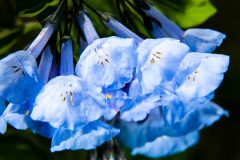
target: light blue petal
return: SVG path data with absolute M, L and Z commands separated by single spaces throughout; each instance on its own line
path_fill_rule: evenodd
M 19 104 L 12 104 L 10 103 L 7 107 L 4 113 L 3 114 L 3 119 L 8 123 L 15 128 L 20 130 L 24 130 L 28 128 L 28 126 L 25 118 L 27 113 L 28 115 L 29 113 L 29 112 L 26 102 Z
M 164 122 L 160 115 L 160 112 L 158 108 L 153 109 L 149 115 L 148 113 L 148 117 L 142 121 L 136 122 L 132 122 L 121 120 L 117 121 L 116 125 L 121 131 L 117 138 L 118 138 L 119 141 L 127 147 L 129 148 L 133 148 L 137 147 L 142 146 L 147 142 L 155 140 L 158 137 L 162 135 L 163 135 L 163 133 L 161 129 L 162 128 L 164 127 Z
M 201 128 L 205 126 L 209 126 L 216 122 L 217 121 L 223 116 L 227 116 L 229 115 L 228 112 L 215 103 L 213 102 L 208 102 L 204 103 L 205 104 L 199 106 L 198 109 L 200 113 L 201 117 L 202 124 Z
M 20 103 L 26 101 L 26 99 L 30 99 L 35 96 L 35 95 L 39 89 L 38 79 L 37 74 L 37 65 L 35 60 L 34 57 L 27 52 L 25 51 L 18 51 L 0 60 L 0 97 L 4 98 L 5 99 L 12 103 Z
M 44 121 L 42 122 L 47 122 L 55 128 L 61 127 L 72 130 L 78 127 L 82 126 L 91 121 L 94 121 L 98 119 L 104 114 L 105 110 L 106 103 L 105 102 L 105 98 L 103 94 L 101 94 L 101 89 L 95 87 L 75 76 L 71 75 L 69 76 L 59 76 L 53 79 L 47 83 L 37 97 L 35 103 L 31 116 L 33 120 Z
M 27 123 L 28 127 L 33 133 L 38 134 L 47 138 L 52 138 L 56 130 L 56 129 L 52 127 L 52 126 L 45 122 L 37 121 L 32 120 L 30 116 L 28 115 L 29 116 L 25 116 Z
M 7 108 L 3 114 L 3 119 L 12 126 L 17 129 L 21 130 L 25 130 L 28 128 L 34 133 L 39 134 L 45 137 L 51 138 L 55 130 L 55 129 L 51 127 L 48 123 L 37 121 L 33 121 L 30 116 L 30 115 L 32 108 L 28 103 L 23 103 L 19 104 L 9 104 Z
M 57 25 L 54 23 L 47 23 L 42 29 L 41 31 L 35 39 L 31 44 L 28 49 L 28 50 L 32 56 L 33 55 L 36 59 L 37 58 L 44 48 L 51 36 L 55 29 Z
M 223 40 L 226 36 L 220 32 L 213 30 L 209 29 L 205 29 L 193 28 L 194 29 L 189 29 L 185 31 L 183 35 L 182 42 L 186 43 L 190 48 L 190 49 L 192 52 L 196 52 L 209 53 L 215 50 L 216 47 L 220 46 Z
M 168 37 L 168 36 L 164 31 L 159 25 L 157 22 L 153 21 L 151 22 L 152 26 L 152 30 L 150 31 L 151 33 L 154 37 L 155 38 L 161 38 Z
M 1 116 L 6 108 L 6 105 L 4 99 L 3 100 L 0 96 L 0 116 Z
M 217 89 L 223 79 L 224 73 L 227 71 L 229 63 L 229 57 L 225 55 L 216 54 L 196 53 L 192 52 L 194 53 L 189 53 L 184 59 L 181 64 L 177 73 L 176 74 L 176 92 L 181 99 L 185 101 L 190 101 L 197 100 L 200 98 L 209 97 L 209 95 L 213 93 L 215 89 Z
M 129 90 L 129 95 L 132 99 L 131 103 L 128 105 L 121 108 L 121 119 L 123 119 L 127 121 L 139 121 L 144 120 L 153 108 L 160 106 L 160 102 L 159 104 L 160 98 L 160 94 L 159 94 L 155 92 L 150 94 L 142 95 L 141 92 L 142 92 L 140 84 L 137 78 L 131 82 Z
M 149 6 L 149 9 L 142 9 L 146 14 L 147 15 L 150 17 L 154 18 L 155 19 L 162 24 L 162 28 L 172 37 L 178 39 L 180 39 L 181 38 L 183 34 L 183 30 L 177 25 L 169 19 L 153 6 L 149 4 L 145 4 Z
M 74 71 L 73 56 L 73 47 L 72 40 L 70 39 L 68 39 L 62 43 L 61 54 L 61 62 L 60 71 L 60 75 L 74 75 Z
M 76 16 L 77 18 L 78 23 L 82 30 L 88 43 L 89 44 L 90 44 L 95 40 L 99 38 L 99 37 L 90 19 L 85 11 L 80 11 L 80 14 Z
M 52 64 L 53 58 L 53 56 L 51 52 L 50 46 L 47 46 L 43 52 L 41 58 L 38 70 L 39 79 L 42 84 L 46 84 L 49 78 L 49 76 Z
M 102 20 L 103 23 L 110 29 L 118 36 L 124 38 L 132 38 L 136 40 L 137 42 L 141 42 L 143 39 L 130 30 L 125 26 L 121 23 L 110 16 L 108 15 L 104 15 L 107 16 L 108 20 L 109 21 L 106 21 Z
M 142 147 L 137 148 L 133 149 L 132 153 L 133 155 L 140 154 L 149 157 L 154 158 L 158 158 L 167 156 L 182 152 L 194 145 L 198 142 L 199 138 L 199 133 L 197 132 L 193 132 L 184 136 L 178 137 L 174 137 L 164 136 L 158 137 L 155 141 L 147 143 Z
M 126 93 L 121 90 L 114 90 L 110 91 L 105 91 L 104 93 L 106 100 L 107 106 L 106 111 L 104 115 L 104 118 L 108 120 L 110 120 L 114 118 L 116 114 L 120 111 L 121 108 L 128 106 L 131 102 L 131 98 L 128 97 Z
M 52 62 L 51 70 L 50 71 L 48 80 L 50 80 L 58 76 L 59 76 L 60 73 L 60 69 L 56 58 L 54 55 Z
M 133 71 L 136 65 L 137 58 L 136 47 L 136 42 L 132 39 L 125 39 L 117 37 L 110 37 L 106 38 L 99 39 L 95 41 L 85 49 L 80 58 L 76 67 L 76 74 L 81 78 L 97 86 L 98 87 L 102 87 L 107 88 L 110 90 L 123 88 L 126 83 L 130 82 L 133 76 Z
M 146 143 L 154 140 L 158 137 L 164 135 L 173 136 L 175 137 L 184 135 L 198 129 L 202 124 L 202 120 L 200 114 L 196 108 L 185 110 L 185 106 L 179 106 L 175 105 L 177 106 L 172 106 L 158 107 L 152 110 L 144 120 L 137 122 L 127 122 L 122 120 L 117 123 L 117 126 L 120 128 L 121 132 L 118 137 L 121 143 L 130 148 L 133 148 L 142 146 Z
M 7 128 L 7 124 L 5 120 L 1 117 L 0 118 L 0 133 L 3 134 L 6 132 Z
M 81 149 L 88 150 L 94 149 L 99 146 L 105 142 L 110 140 L 120 132 L 120 130 L 113 127 L 103 122 L 99 121 L 95 121 L 90 123 L 82 128 L 77 129 L 73 131 L 68 130 L 64 129 L 58 129 L 58 130 L 53 137 L 52 142 L 51 150 L 52 152 L 64 150 L 77 150 Z
M 6 109 L 5 101 L 1 98 L 0 99 L 0 133 L 3 134 L 5 133 L 7 128 L 7 124 L 5 120 L 2 118 L 2 114 L 3 114 L 5 109 Z
M 139 77 L 139 80 L 141 84 L 143 94 L 152 93 L 155 88 L 164 83 L 171 81 L 182 60 L 186 55 L 188 53 L 189 49 L 186 45 L 182 43 L 178 40 L 168 38 L 164 38 L 162 39 L 149 39 L 145 40 L 139 45 L 138 50 L 138 68 L 137 77 Z

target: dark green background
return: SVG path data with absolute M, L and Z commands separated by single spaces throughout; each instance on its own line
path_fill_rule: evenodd
M 215 5 L 219 12 L 212 17 L 208 21 L 198 27 L 215 29 L 227 34 L 227 38 L 221 47 L 215 52 L 227 54 L 231 56 L 231 61 L 229 70 L 225 77 L 225 79 L 221 86 L 216 93 L 215 101 L 231 113 L 229 118 L 223 118 L 211 127 L 204 129 L 201 133 L 200 142 L 195 146 L 180 154 L 166 158 L 162 160 L 240 160 L 240 1 L 236 0 L 212 0 L 211 2 Z M 0 135 L 0 160 L 68 160 L 80 160 L 86 153 L 82 151 L 67 151 L 55 154 L 51 154 L 49 151 L 50 143 L 49 141 L 36 135 L 31 134 L 30 132 L 16 131 L 10 128 L 6 135 Z M 128 159 L 145 159 L 142 157 L 132 157 L 128 156 Z M 9 11 L 9 15 L 4 15 L 5 18 L 15 15 Z M 27 38 L 31 39 L 34 35 L 27 37 Z M 1 10 L 5 8 L 0 8 Z

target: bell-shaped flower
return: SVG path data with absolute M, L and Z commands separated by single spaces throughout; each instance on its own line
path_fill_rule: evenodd
M 55 129 L 51 127 L 48 123 L 37 121 L 33 121 L 30 116 L 33 106 L 33 102 L 28 100 L 27 101 L 17 104 L 10 103 L 7 107 L 3 114 L 3 118 L 4 120 L 15 128 L 20 130 L 24 130 L 28 128 L 31 129 L 32 132 L 40 134 L 46 137 L 51 138 L 55 130 Z M 41 59 L 38 70 L 39 79 L 39 83 L 41 83 L 37 85 L 41 86 L 45 84 L 48 80 L 52 62 L 53 57 L 50 50 L 50 47 L 46 47 L 42 54 Z M 32 97 L 36 98 L 37 95 L 42 87 L 39 87 L 38 91 L 34 94 L 32 94 Z
M 2 114 L 3 116 L 4 111 L 6 108 L 5 101 L 4 100 L 0 98 L 0 133 L 3 134 L 6 132 L 7 126 L 7 122 L 3 119 Z
M 35 60 L 42 51 L 53 32 L 55 28 L 55 24 L 47 23 L 33 42 L 27 50 L 18 51 L 0 60 L 0 97 L 12 103 L 21 103 L 29 99 L 35 99 L 31 96 L 39 89 L 37 71 L 37 65 Z
M 160 85 L 164 85 L 164 83 L 170 82 L 173 78 L 182 60 L 187 54 L 189 50 L 188 46 L 182 43 L 177 40 L 168 38 L 165 38 L 161 39 L 147 39 L 145 40 L 139 45 L 138 50 L 138 62 L 136 78 L 137 76 L 142 86 L 142 93 L 145 94 L 153 92 L 155 88 L 156 88 Z
M 205 29 L 195 28 L 184 31 L 178 26 L 164 15 L 160 12 L 153 6 L 149 4 L 144 4 L 149 7 L 141 8 L 149 17 L 150 17 L 156 20 L 161 24 L 161 28 L 155 24 L 153 24 L 154 32 L 152 32 L 153 36 L 156 38 L 161 38 L 162 34 L 159 34 L 166 32 L 170 37 L 175 38 L 181 40 L 181 42 L 185 43 L 190 47 L 190 51 L 195 52 L 202 52 L 206 53 L 214 51 L 216 47 L 220 46 L 223 40 L 226 36 L 223 34 L 217 31 L 209 29 Z M 161 35 L 160 37 L 158 36 Z
M 195 101 L 199 99 L 200 98 L 206 98 L 216 90 L 219 86 L 223 79 L 224 75 L 228 68 L 229 62 L 229 56 L 217 54 L 194 53 L 189 53 L 183 60 L 180 65 L 175 77 L 176 85 L 176 89 L 175 87 L 176 92 L 180 98 L 184 101 Z
M 94 86 L 74 75 L 73 62 L 73 57 L 72 42 L 69 38 L 67 41 L 63 42 L 61 56 L 61 65 L 60 72 L 61 76 L 56 77 L 51 80 L 46 84 L 38 95 L 35 101 L 35 105 L 32 112 L 31 117 L 34 120 L 36 120 L 49 123 L 52 127 L 58 128 L 60 127 L 72 130 L 76 128 L 81 127 L 89 122 L 94 121 L 98 119 L 104 114 L 105 104 L 105 100 L 104 96 L 101 92 L 101 89 Z
M 153 142 L 159 137 L 165 136 L 178 137 L 184 136 L 190 133 L 201 129 L 206 126 L 210 126 L 211 125 L 222 117 L 228 115 L 226 111 L 212 102 L 206 102 L 204 103 L 200 103 L 190 104 L 185 106 L 177 105 L 173 105 L 161 106 L 152 110 L 148 116 L 143 121 L 135 122 L 128 122 L 121 120 L 118 121 L 116 125 L 120 128 L 121 132 L 118 137 L 119 141 L 126 146 L 133 149 L 136 148 L 140 148 L 144 146 L 150 142 Z M 193 105 L 195 107 L 193 110 Z
M 95 86 L 105 88 L 109 90 L 118 89 L 123 88 L 126 83 L 130 82 L 133 77 L 133 72 L 137 62 L 136 57 L 137 56 L 136 51 L 137 46 L 135 40 L 130 38 L 126 39 L 117 37 L 110 37 L 106 38 L 102 38 L 96 40 L 85 49 L 80 58 L 77 64 L 76 69 L 76 73 L 79 77 L 84 79 Z
M 136 57 L 136 50 L 137 46 L 136 41 L 130 38 L 126 39 L 117 37 L 99 38 L 97 33 L 87 14 L 82 10 L 77 18 L 79 25 L 83 32 L 89 45 L 82 53 L 76 67 L 76 74 L 81 78 L 91 83 L 91 84 L 102 88 L 102 92 L 105 96 L 106 106 L 106 111 L 104 115 L 105 119 L 111 120 L 118 112 L 123 106 L 127 106 L 130 102 L 130 100 L 126 93 L 122 90 L 128 82 L 132 80 L 134 70 L 137 62 Z
M 32 55 L 28 54 L 24 51 L 18 51 L 0 60 L 0 96 L 10 102 L 15 103 L 20 103 L 32 98 L 32 97 L 38 89 L 39 87 L 38 82 L 37 65 L 35 59 Z
M 113 127 L 99 120 L 97 121 L 91 122 L 85 126 L 74 130 L 70 130 L 61 128 L 57 130 L 52 139 L 52 143 L 51 150 L 52 152 L 66 150 L 77 150 L 81 149 L 88 150 L 94 149 L 99 146 L 105 142 L 110 140 L 120 132 L 120 130 Z
M 149 157 L 153 158 L 157 158 L 172 155 L 183 151 L 194 145 L 198 142 L 199 137 L 199 133 L 197 131 L 191 132 L 190 132 L 180 136 L 175 137 L 164 135 L 157 138 L 153 141 L 152 142 L 148 142 L 143 146 L 134 148 L 132 151 L 133 156 L 134 155 L 139 154 Z M 201 125 L 199 125 L 199 129 L 203 128 L 205 126 L 209 126 L 211 125 L 220 118 L 224 115 L 226 116 L 229 114 L 219 106 L 216 104 L 212 102 L 206 102 L 198 107 L 197 109 L 200 113 Z M 194 121 L 194 118 L 190 120 Z
M 177 137 L 163 136 L 159 137 L 155 140 L 153 142 L 149 142 L 145 144 L 145 145 L 141 147 L 135 148 L 132 151 L 132 155 L 143 155 L 152 158 L 158 158 L 168 156 L 179 153 L 184 151 L 190 147 L 194 145 L 198 142 L 199 138 L 199 133 L 197 132 L 193 132 L 186 135 Z

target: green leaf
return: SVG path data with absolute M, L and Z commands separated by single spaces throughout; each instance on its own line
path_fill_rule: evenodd
M 35 4 L 33 2 L 34 2 L 34 0 L 32 0 L 32 2 L 31 3 L 33 3 L 34 5 L 28 8 L 30 8 L 20 11 L 19 15 L 20 17 L 34 17 L 40 14 L 40 13 L 42 13 L 45 9 L 47 9 L 48 7 L 54 7 L 58 5 L 60 0 L 51 0 L 50 2 L 49 0 L 41 0 L 41 1 L 37 1 L 35 0 Z M 38 4 L 36 5 L 36 4 Z
M 215 7 L 213 6 L 209 0 L 150 0 L 158 9 L 163 11 L 164 14 L 179 25 L 184 28 L 187 28 L 195 26 L 200 24 L 204 22 L 209 18 L 214 15 L 217 11 Z

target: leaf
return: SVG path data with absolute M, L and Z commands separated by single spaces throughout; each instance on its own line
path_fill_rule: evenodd
M 195 26 L 200 24 L 204 22 L 209 18 L 214 15 L 217 11 L 215 7 L 211 4 L 209 0 L 150 0 L 158 9 L 163 11 L 164 14 L 179 25 L 184 28 L 187 28 Z
M 31 41 L 33 40 L 37 33 L 41 28 L 41 25 L 37 22 L 30 22 L 23 25 L 23 24 L 19 26 L 15 29 L 5 29 L 0 32 L 0 49 L 1 47 L 0 53 L 0 57 L 2 57 L 9 53 L 17 50 L 22 49 Z
M 37 5 L 32 6 L 32 8 L 21 11 L 19 15 L 21 17 L 34 17 L 38 15 L 42 12 L 49 7 L 54 7 L 58 5 L 60 0 L 54 0 L 47 2 L 47 0 L 43 0 L 39 1 L 35 1 L 37 2 L 34 4 L 39 4 Z

